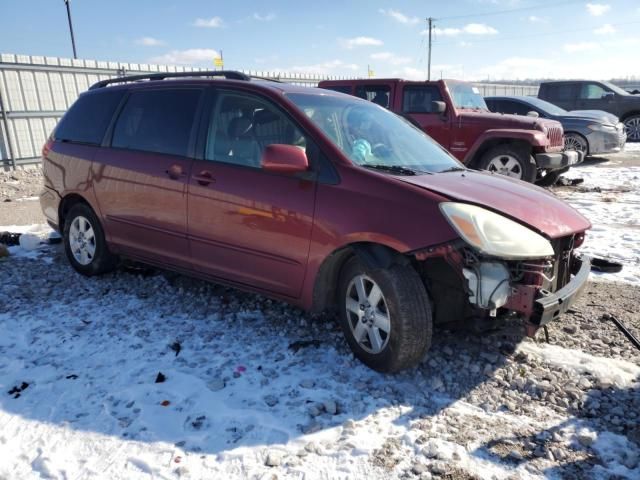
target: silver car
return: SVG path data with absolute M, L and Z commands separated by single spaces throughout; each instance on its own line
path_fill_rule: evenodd
M 567 111 L 555 105 L 535 97 L 521 96 L 505 96 L 503 97 L 485 97 L 486 103 L 491 111 L 499 113 L 522 115 L 534 115 L 559 121 L 563 126 L 565 134 L 565 148 L 569 150 L 576 150 L 584 152 L 585 156 L 620 152 L 626 143 L 627 137 L 624 126 L 615 115 L 599 110 L 585 110 Z

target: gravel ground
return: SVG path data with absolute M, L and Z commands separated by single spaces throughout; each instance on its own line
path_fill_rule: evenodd
M 39 202 L 37 198 L 42 189 L 42 184 L 43 180 L 40 168 L 29 168 L 27 169 L 19 169 L 15 171 L 0 171 L 0 225 L 28 225 L 45 222 L 45 218 L 41 211 Z

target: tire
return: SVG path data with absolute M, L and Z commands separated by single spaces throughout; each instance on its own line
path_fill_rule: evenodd
M 561 169 L 548 172 L 545 176 L 540 178 L 536 180 L 536 184 L 540 186 L 546 187 L 555 185 L 561 175 L 569 170 L 569 166 Z
M 495 147 L 486 152 L 481 158 L 479 163 L 478 168 L 528 182 L 532 183 L 536 177 L 536 165 L 534 160 L 530 154 L 524 149 L 511 144 L 503 144 Z
M 113 270 L 117 264 L 117 257 L 109 252 L 102 227 L 99 220 L 92 209 L 87 204 L 79 203 L 71 208 L 65 219 L 63 234 L 63 238 L 66 255 L 73 268 L 78 272 L 86 276 L 93 276 L 102 274 Z
M 632 142 L 640 142 L 640 115 L 633 115 L 624 119 L 623 123 L 625 127 L 625 131 L 627 135 L 627 141 Z
M 583 152 L 585 157 L 589 154 L 589 147 L 587 139 L 580 134 L 571 132 L 572 133 L 565 133 L 564 138 L 564 144 L 565 150 L 574 150 Z
M 346 340 L 356 357 L 369 367 L 380 372 L 390 373 L 416 366 L 424 357 L 431 344 L 432 332 L 432 313 L 426 290 L 418 274 L 412 267 L 397 264 L 385 269 L 368 269 L 354 256 L 344 266 L 341 273 L 338 292 L 338 306 L 340 313 L 340 321 Z M 372 298 L 376 286 L 381 294 L 378 301 L 373 307 L 366 305 Z M 366 301 L 358 293 L 358 283 L 361 279 Z

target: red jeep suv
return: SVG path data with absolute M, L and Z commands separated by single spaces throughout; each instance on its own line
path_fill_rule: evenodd
M 423 132 L 382 107 L 349 95 L 252 78 L 237 72 L 204 72 L 127 77 L 99 82 L 77 100 L 58 125 L 42 151 L 45 185 L 40 204 L 51 225 L 62 232 L 69 263 L 80 273 L 93 276 L 114 268 L 120 256 L 260 293 L 315 311 L 337 309 L 346 338 L 355 355 L 375 370 L 391 372 L 418 364 L 430 345 L 433 325 L 454 322 L 489 324 L 492 317 L 518 313 L 531 333 L 568 309 L 587 281 L 590 260 L 574 254 L 590 224 L 583 216 L 542 189 L 503 176 L 468 170 Z

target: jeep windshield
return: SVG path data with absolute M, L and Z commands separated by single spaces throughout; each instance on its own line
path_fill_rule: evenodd
M 398 175 L 411 175 L 449 171 L 464 167 L 436 142 L 423 132 L 401 117 L 375 104 L 346 95 L 321 94 L 315 93 L 290 93 L 286 96 L 355 164 L 387 173 Z
M 472 109 L 476 110 L 489 111 L 489 110 L 482 95 L 481 96 L 478 88 L 466 83 L 460 82 L 447 82 L 447 86 L 451 95 L 455 107 L 461 109 Z

